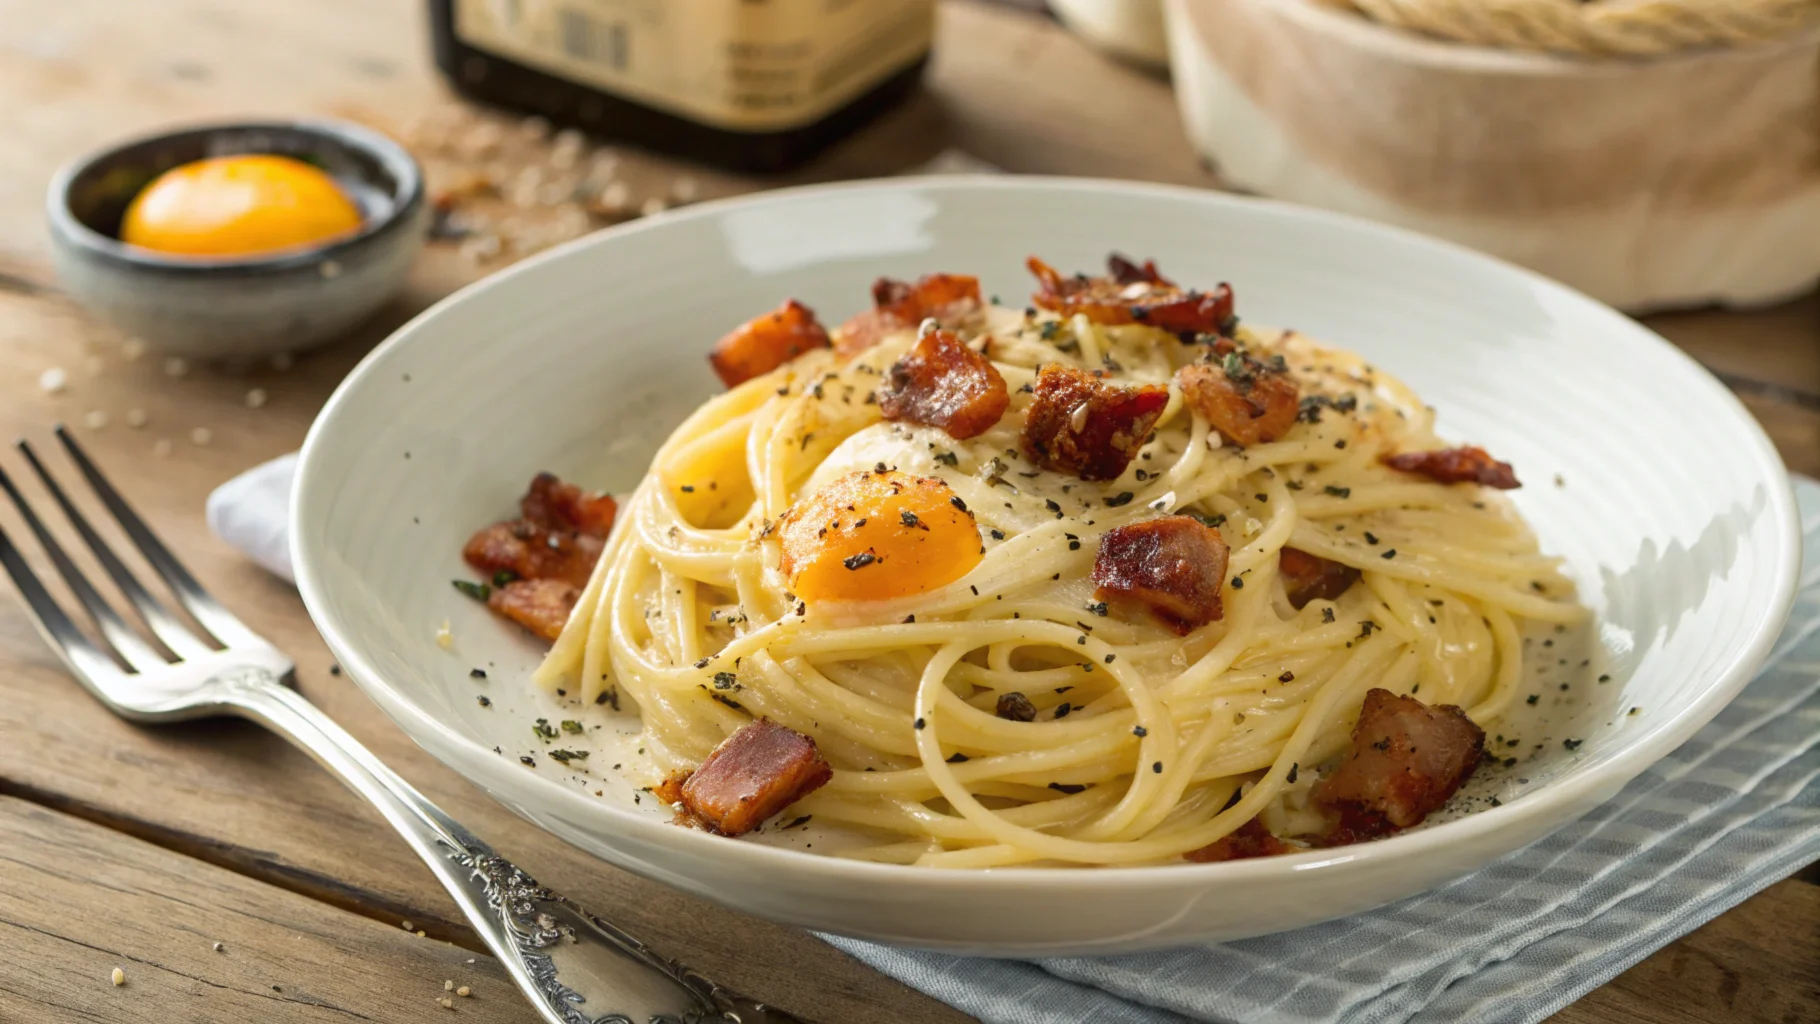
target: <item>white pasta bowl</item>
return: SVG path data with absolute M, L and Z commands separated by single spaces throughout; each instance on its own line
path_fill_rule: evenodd
M 1638 324 L 1559 284 L 1451 245 L 1324 212 L 1169 187 L 1074 180 L 944 178 L 809 188 L 702 206 L 580 240 L 465 289 L 401 329 L 354 370 L 327 405 L 304 447 L 294 506 L 294 554 L 304 601 L 347 673 L 419 744 L 526 818 L 605 860 L 720 903 L 789 924 L 897 944 L 992 955 L 1108 953 L 1268 933 L 1350 914 L 1437 887 L 1522 846 L 1593 808 L 1708 722 L 1745 684 L 1782 627 L 1797 579 L 1798 523 L 1785 471 L 1769 441 L 1739 403 L 1691 360 Z M 730 325 L 795 296 L 836 322 L 865 305 L 872 279 L 942 270 L 975 273 L 1010 305 L 1031 289 L 1022 262 L 1032 252 L 1065 269 L 1097 267 L 1113 249 L 1156 260 L 1175 279 L 1193 283 L 1231 282 L 1247 321 L 1295 328 L 1365 355 L 1437 406 L 1442 436 L 1480 443 L 1517 466 L 1528 486 L 1512 494 L 1548 549 L 1562 556 L 1598 619 L 1596 660 L 1609 681 L 1558 725 L 1582 742 L 1535 751 L 1525 773 L 1501 776 L 1498 806 L 1371 843 L 1258 860 L 1137 867 L 944 871 L 837 859 L 808 848 L 814 828 L 733 841 L 669 824 L 669 813 L 612 773 L 611 744 L 625 720 L 535 691 L 527 680 L 541 649 L 450 586 L 469 532 L 507 514 L 535 470 L 626 493 L 663 437 L 718 386 L 703 356 Z M 585 775 L 539 756 L 530 725 L 539 717 L 607 725 L 575 741 L 599 744 Z

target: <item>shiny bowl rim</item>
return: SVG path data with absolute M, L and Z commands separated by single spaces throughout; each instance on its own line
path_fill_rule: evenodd
M 755 871 L 814 872 L 835 892 L 840 884 L 914 884 L 948 892 L 1036 892 L 1091 879 L 1096 887 L 1136 892 L 1230 883 L 1444 854 L 1449 846 L 1558 814 L 1560 806 L 1602 802 L 1697 733 L 1749 683 L 1775 644 L 1794 601 L 1799 579 L 1800 521 L 1788 472 L 1768 435 L 1735 395 L 1697 361 L 1650 329 L 1565 284 L 1465 246 L 1355 216 L 1280 201 L 1167 184 L 1065 176 L 958 174 L 812 184 L 725 198 L 596 232 L 526 259 L 450 294 L 399 328 L 354 367 L 324 405 L 302 445 L 291 507 L 292 560 L 304 605 L 345 673 L 414 741 L 507 807 L 556 807 L 634 834 L 655 846 L 680 844 L 698 854 Z M 1180 863 L 1120 866 L 998 867 L 980 870 L 940 870 L 827 856 L 792 848 L 736 842 L 600 801 L 546 777 L 527 773 L 439 719 L 390 684 L 340 629 L 327 600 L 328 583 L 312 556 L 312 531 L 298 528 L 333 466 L 324 462 L 324 439 L 343 404 L 383 373 L 388 358 L 419 328 L 500 282 L 581 250 L 756 206 L 827 194 L 962 189 L 1018 189 L 1031 186 L 1062 191 L 1159 196 L 1197 204 L 1268 207 L 1279 215 L 1321 221 L 1443 251 L 1454 258 L 1491 265 L 1555 296 L 1596 307 L 1623 329 L 1647 335 L 1738 418 L 1753 443 L 1737 457 L 1753 461 L 1769 481 L 1767 515 L 1778 541 L 1775 574 L 1763 587 L 1769 610 L 1697 699 L 1675 709 L 1660 727 L 1615 750 L 1605 763 L 1546 785 L 1521 799 L 1371 842 L 1285 855 L 1202 864 Z

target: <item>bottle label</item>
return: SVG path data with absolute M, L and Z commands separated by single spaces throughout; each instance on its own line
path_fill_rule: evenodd
M 934 0 L 454 0 L 454 33 L 464 43 L 539 70 L 714 127 L 740 131 L 776 131 L 813 123 L 923 56 L 933 43 Z

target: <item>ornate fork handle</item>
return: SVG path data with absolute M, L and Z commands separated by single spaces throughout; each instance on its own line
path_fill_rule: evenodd
M 725 990 L 692 969 L 654 953 L 641 942 L 539 884 L 435 806 L 309 702 L 265 668 L 248 666 L 216 677 L 221 703 L 285 736 L 373 804 L 436 874 L 494 953 L 551 1024 L 804 1024 L 797 1017 Z

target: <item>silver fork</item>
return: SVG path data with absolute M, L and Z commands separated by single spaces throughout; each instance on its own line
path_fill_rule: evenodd
M 1 529 L 0 558 L 41 632 L 79 681 L 114 713 L 133 721 L 160 722 L 233 714 L 258 722 L 294 743 L 374 805 L 433 871 L 530 1001 L 551 1024 L 803 1024 L 795 1016 L 731 993 L 537 883 L 421 795 L 294 689 L 294 662 L 211 598 L 110 484 L 68 432 L 59 426 L 55 433 L 80 473 L 147 562 L 206 635 L 196 633 L 141 583 L 89 523 L 26 441 L 17 445 L 62 512 L 156 640 L 156 646 L 137 633 L 87 579 L 2 469 L 0 484 L 103 639 L 99 645 L 78 629 Z

